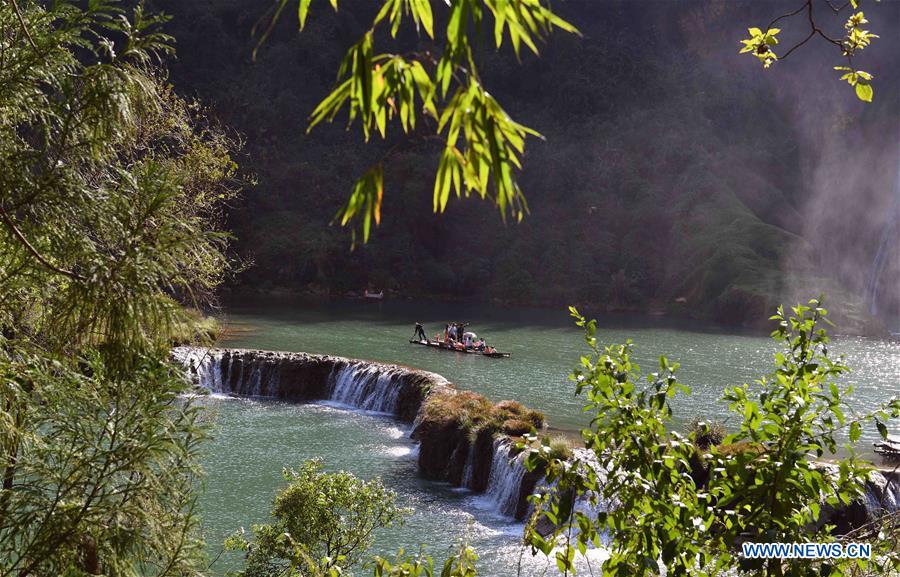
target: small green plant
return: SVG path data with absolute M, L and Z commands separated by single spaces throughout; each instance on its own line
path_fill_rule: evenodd
M 380 480 L 364 481 L 347 472 L 325 473 L 319 460 L 309 460 L 297 470 L 284 470 L 284 479 L 290 483 L 276 495 L 272 509 L 273 523 L 254 525 L 252 539 L 248 539 L 242 530 L 226 539 L 226 549 L 247 551 L 246 568 L 238 574 L 244 577 L 333 575 L 353 566 L 370 547 L 376 530 L 401 523 L 411 511 L 396 505 L 396 493 L 386 488 Z
M 390 560 L 380 557 L 376 557 L 373 564 L 375 577 L 434 577 L 434 564 L 432 558 L 421 554 L 413 557 L 408 555 L 401 549 L 394 560 Z M 478 556 L 472 547 L 464 542 L 445 560 L 439 577 L 475 577 L 477 573 L 475 566 Z
M 542 452 L 544 460 L 567 461 L 572 459 L 574 455 L 573 450 L 573 441 L 561 435 L 551 436 L 546 435 L 538 437 L 532 434 L 528 434 L 519 438 L 516 444 L 516 450 L 521 451 L 526 450 Z
M 565 461 L 570 459 L 573 457 L 572 446 L 570 440 L 562 436 L 554 436 L 549 439 L 549 457 L 561 461 Z
M 195 344 L 208 346 L 215 342 L 222 330 L 222 326 L 215 317 L 205 315 L 200 311 L 194 308 L 186 308 L 184 312 L 184 318 L 173 325 L 171 339 L 174 346 Z

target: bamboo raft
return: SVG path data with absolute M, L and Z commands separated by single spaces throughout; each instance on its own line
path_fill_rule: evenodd
M 900 436 L 892 435 L 888 435 L 884 441 L 874 442 L 874 451 L 886 460 L 895 461 L 900 461 Z
M 466 349 L 459 349 L 442 341 L 420 340 L 410 339 L 409 343 L 429 347 L 450 352 L 455 352 L 465 354 L 474 354 L 494 358 L 507 358 L 511 356 L 511 353 L 508 353 L 496 351 L 491 352 L 481 351 L 472 348 Z

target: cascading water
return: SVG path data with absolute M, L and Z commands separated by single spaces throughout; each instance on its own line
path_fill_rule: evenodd
M 327 400 L 358 409 L 390 414 L 409 422 L 415 417 L 424 397 L 423 386 L 432 391 L 448 385 L 441 376 L 398 366 L 340 358 L 291 353 L 179 347 L 172 352 L 173 358 L 185 367 L 187 375 L 194 384 L 213 393 L 269 398 Z M 465 461 L 454 483 L 484 494 L 480 498 L 490 509 L 501 515 L 522 519 L 527 513 L 528 507 L 524 500 L 536 485 L 537 477 L 528 473 L 524 465 L 525 453 L 515 453 L 512 441 L 502 436 L 484 441 L 493 445 L 483 446 L 480 440 L 459 445 L 457 450 L 465 451 Z
M 874 316 L 878 315 L 879 287 L 879 281 L 887 262 L 887 258 L 891 251 L 891 241 L 896 241 L 898 237 L 898 226 L 900 226 L 900 163 L 898 169 L 894 192 L 894 198 L 888 219 L 883 229 L 879 245 L 871 265 L 866 287 L 866 298 L 869 304 L 869 313 Z
M 221 366 L 223 353 L 219 350 L 188 347 L 177 347 L 172 353 L 175 360 L 184 366 L 192 383 L 211 392 L 218 393 L 222 392 L 222 371 Z
M 335 368 L 330 376 L 331 383 L 329 400 L 365 410 L 393 414 L 398 413 L 398 401 L 402 386 L 402 374 L 400 370 L 364 363 L 351 363 L 344 366 Z
M 515 517 L 520 502 L 522 482 L 526 472 L 524 464 L 525 453 L 512 454 L 513 444 L 507 437 L 499 437 L 494 442 L 494 448 L 488 483 L 484 498 L 496 512 L 503 515 Z
M 900 510 L 900 475 L 893 473 L 884 474 L 878 471 L 872 471 L 865 487 L 865 505 L 868 515 L 872 519 L 876 519 L 888 514 L 894 513 Z
M 468 448 L 468 453 L 462 477 L 462 486 L 468 488 L 473 488 L 475 468 L 476 448 L 476 443 L 471 443 Z
M 595 520 L 600 513 L 609 511 L 617 505 L 605 500 L 602 495 L 596 495 L 590 492 L 578 497 L 573 504 L 573 510 L 586 515 Z M 592 469 L 602 486 L 606 481 L 607 475 L 606 471 L 597 459 L 596 455 L 590 450 L 582 448 L 572 450 L 572 463 L 582 468 L 583 472 L 586 467 Z M 535 492 L 543 494 L 558 492 L 558 480 L 548 485 L 546 478 L 542 478 L 535 486 Z M 547 520 L 543 519 L 538 522 L 537 530 L 549 533 L 552 529 Z M 602 545 L 609 545 L 609 535 L 604 531 L 600 536 Z M 533 505 L 528 504 L 526 517 L 531 515 L 533 511 Z M 596 497 L 596 503 L 592 503 L 592 497 Z M 572 535 L 578 533 L 577 528 Z
M 213 393 L 302 401 L 307 400 L 328 400 L 354 408 L 390 414 L 403 421 L 412 421 L 416 415 L 427 391 L 447 386 L 446 380 L 439 375 L 399 366 L 320 355 L 259 351 L 178 347 L 172 351 L 173 359 L 183 365 L 191 382 Z

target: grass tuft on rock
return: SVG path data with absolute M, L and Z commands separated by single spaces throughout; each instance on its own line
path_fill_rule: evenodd
M 423 408 L 422 417 L 423 424 L 430 428 L 443 428 L 451 426 L 468 434 L 472 438 L 482 431 L 486 431 L 492 434 L 501 433 L 512 436 L 519 436 L 541 429 L 544 425 L 544 416 L 541 412 L 532 410 L 515 401 L 505 401 L 495 404 L 482 395 L 468 391 L 451 394 L 435 394 L 428 397 Z
M 202 312 L 194 308 L 185 308 L 183 320 L 173 327 L 171 338 L 173 346 L 188 345 L 210 346 L 216 341 L 222 329 L 221 325 L 215 317 L 206 315 Z
M 513 437 L 519 437 L 526 434 L 534 432 L 534 426 L 529 422 L 518 419 L 508 419 L 502 423 L 502 432 Z
M 689 437 L 696 446 L 701 449 L 707 449 L 711 447 L 721 445 L 727 435 L 727 431 L 722 423 L 717 421 L 707 422 L 698 418 L 692 421 L 689 428 Z

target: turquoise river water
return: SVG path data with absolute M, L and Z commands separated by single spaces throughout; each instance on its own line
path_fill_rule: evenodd
M 282 469 L 318 456 L 329 470 L 345 469 L 363 478 L 379 477 L 399 493 L 401 503 L 416 510 L 403 526 L 381 531 L 372 554 L 390 555 L 401 547 L 414 552 L 421 546 L 438 559 L 456 542 L 465 537 L 480 553 L 479 573 L 491 577 L 514 575 L 522 562 L 522 575 L 554 574 L 545 559 L 533 558 L 519 546 L 523 526 L 492 511 L 478 495 L 417 477 L 414 448 L 406 426 L 388 417 L 321 404 L 296 405 L 258 400 L 211 398 L 203 400 L 214 422 L 214 438 L 206 447 L 204 464 L 208 475 L 202 504 L 206 536 L 215 557 L 229 532 L 266 520 L 274 492 L 283 484 Z M 494 400 L 514 399 L 543 411 L 554 428 L 576 430 L 589 422 L 567 376 L 586 349 L 566 310 L 509 309 L 481 306 L 388 301 L 381 303 L 343 302 L 310 304 L 275 302 L 227 307 L 226 318 L 230 330 L 219 346 L 321 353 L 402 364 L 437 372 L 461 388 L 481 392 Z M 638 364 L 647 372 L 654 371 L 660 353 L 682 364 L 681 380 L 693 388 L 692 395 L 675 399 L 676 427 L 685 427 L 694 417 L 734 422 L 721 398 L 724 387 L 751 381 L 769 371 L 776 345 L 760 334 L 736 334 L 718 328 L 659 319 L 601 316 L 600 340 L 606 343 L 634 340 Z M 900 393 L 900 343 L 853 337 L 835 337 L 832 353 L 845 355 L 853 371 L 849 379 L 855 386 L 853 405 L 861 411 Z M 438 351 L 408 344 L 415 321 L 423 322 L 430 337 L 449 320 L 472 322 L 471 328 L 499 350 L 513 353 L 510 359 L 496 359 Z M 212 565 L 213 574 L 222 575 L 241 566 L 239 554 L 225 553 Z M 877 432 L 866 429 L 858 449 L 868 455 Z

